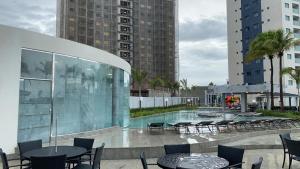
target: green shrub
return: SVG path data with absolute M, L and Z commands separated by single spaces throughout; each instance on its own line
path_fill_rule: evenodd
M 300 119 L 300 113 L 295 111 L 288 111 L 282 112 L 278 110 L 258 110 L 257 113 L 262 113 L 262 116 L 269 116 L 280 117 L 287 118 L 296 119 Z
M 131 109 L 130 112 L 130 117 L 133 118 L 144 116 L 147 116 L 157 114 L 169 112 L 171 112 L 183 110 L 194 110 L 198 108 L 198 106 L 193 106 L 179 105 L 175 105 L 177 106 L 172 106 L 164 108 L 164 107 L 149 108 L 135 109 Z

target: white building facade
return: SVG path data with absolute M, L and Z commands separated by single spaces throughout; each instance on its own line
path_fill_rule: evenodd
M 45 143 L 50 142 L 52 137 L 56 135 L 67 135 L 85 132 L 93 131 L 114 126 L 128 126 L 129 120 L 129 108 L 130 76 L 131 68 L 129 63 L 117 56 L 101 50 L 82 44 L 67 40 L 44 35 L 37 33 L 0 25 L 0 35 L 1 39 L 0 48 L 1 52 L 0 57 L 0 113 L 1 119 L 0 128 L 0 132 L 3 137 L 0 141 L 1 148 L 8 153 L 13 153 L 16 147 L 18 142 L 40 139 Z
M 299 12 L 300 0 L 227 0 L 228 46 L 229 84 L 232 85 L 249 85 L 270 84 L 270 61 L 266 58 L 261 60 L 257 60 L 249 64 L 244 63 L 243 60 L 249 49 L 249 45 L 252 39 L 256 37 L 259 33 L 271 30 L 282 29 L 287 32 L 290 31 L 294 33 L 295 38 L 300 38 L 300 14 Z M 300 66 L 300 46 L 296 46 L 284 53 L 283 62 L 283 67 L 296 67 Z M 287 74 L 283 78 L 284 93 L 297 94 L 296 83 Z M 279 62 L 277 58 L 273 61 L 274 67 L 274 85 L 279 86 Z M 293 107 L 297 102 L 296 97 L 285 99 L 285 105 L 289 105 L 292 101 Z M 275 105 L 279 105 L 279 99 L 275 99 Z

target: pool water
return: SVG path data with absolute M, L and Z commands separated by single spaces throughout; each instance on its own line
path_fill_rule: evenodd
M 237 116 L 237 114 L 229 113 L 222 113 L 221 112 L 222 116 L 216 117 L 212 117 L 208 118 L 204 117 L 199 117 L 198 114 L 201 113 L 209 113 L 213 111 L 191 110 L 184 110 L 182 111 L 166 113 L 155 115 L 142 117 L 134 118 L 130 119 L 130 123 L 129 128 L 146 128 L 148 123 L 158 122 L 173 123 L 184 122 L 188 122 L 197 123 L 203 121 L 211 121 L 232 120 L 236 121 L 245 120 L 249 120 L 268 119 L 274 119 L 274 117 L 258 116 Z

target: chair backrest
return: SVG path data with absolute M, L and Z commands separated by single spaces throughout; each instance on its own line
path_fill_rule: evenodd
M 164 145 L 165 153 L 168 154 L 183 153 L 190 153 L 190 144 L 180 144 L 178 145 Z
M 91 151 L 93 147 L 94 141 L 94 139 L 84 138 L 74 138 L 74 142 L 73 145 L 78 147 L 82 147 L 86 149 L 88 150 L 86 151 Z
M 285 152 L 286 148 L 287 150 L 287 146 L 285 140 L 286 139 L 290 139 L 291 141 L 291 138 L 290 133 L 285 133 L 283 134 L 279 134 L 281 141 Z
M 2 165 L 2 169 L 9 169 L 7 158 L 6 154 L 3 152 L 1 148 L 0 149 L 0 153 Z
M 263 158 L 264 157 L 259 157 L 258 161 L 254 162 L 252 165 L 251 169 L 260 169 L 262 164 Z
M 148 169 L 147 163 L 146 160 L 145 154 L 143 151 L 140 155 L 140 159 L 142 163 L 143 167 L 143 169 Z
M 285 139 L 286 144 L 288 149 L 288 153 L 291 155 L 298 156 L 299 158 L 300 154 L 300 141 L 293 140 L 289 139 Z
M 93 162 L 92 169 L 100 169 L 100 165 L 101 159 L 105 144 L 103 143 L 101 147 L 96 148 Z
M 32 169 L 65 169 L 66 159 L 66 155 L 58 155 L 60 156 L 43 157 L 31 157 L 31 163 Z
M 42 140 L 32 140 L 34 141 L 20 142 L 18 143 L 19 153 L 20 151 L 20 156 L 21 156 L 26 152 L 36 149 L 42 148 Z
M 244 153 L 244 149 L 237 148 L 233 147 L 224 146 L 222 145 L 218 145 L 218 157 L 220 157 L 225 159 L 229 161 L 229 166 L 232 165 L 239 164 L 239 163 L 241 164 L 234 167 L 238 168 L 242 168 L 242 162 Z

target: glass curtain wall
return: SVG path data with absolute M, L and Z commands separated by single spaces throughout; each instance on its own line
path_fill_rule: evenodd
M 50 129 L 54 131 L 52 126 L 57 122 L 57 127 L 58 135 L 77 133 L 105 128 L 115 125 L 124 126 L 128 126 L 129 118 L 129 74 L 122 70 L 108 65 L 59 54 L 47 53 L 24 49 L 22 51 L 22 64 L 21 69 L 20 92 L 19 127 L 18 137 L 18 141 L 24 141 L 42 138 L 45 141 L 49 141 Z M 113 101 L 119 103 L 113 105 Z M 113 121 L 118 122 L 113 125 Z M 113 72 L 117 73 L 116 77 Z

